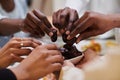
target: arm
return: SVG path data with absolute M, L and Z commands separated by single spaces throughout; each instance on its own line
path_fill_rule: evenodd
M 21 30 L 31 33 L 33 35 L 35 35 L 39 37 L 43 37 L 45 34 L 46 32 L 51 38 L 52 40 L 52 37 L 54 34 L 57 35 L 56 31 L 52 26 L 45 15 L 38 10 L 34 10 L 28 13 L 27 14 L 26 18 L 24 19 L 12 19 L 2 18 L 0 21 L 0 34 L 3 35 L 8 35 L 12 34 Z M 56 40 L 55 38 L 54 42 Z
M 4 35 L 2 36 L 7 35 L 9 35 L 17 32 L 21 30 L 20 27 L 21 29 L 21 25 L 19 24 L 22 24 L 23 20 L 21 19 L 12 19 L 4 18 L 0 20 L 0 35 Z
M 77 42 L 76 40 L 77 43 L 80 41 L 90 37 L 99 35 L 104 33 L 112 29 L 120 26 L 120 14 L 110 14 L 108 15 L 102 14 L 95 12 L 87 12 L 77 21 L 76 22 L 74 25 L 76 26 L 74 30 L 72 31 L 71 32 L 67 38 L 67 39 L 71 39 L 77 35 L 80 34 L 77 38 Z
M 51 44 L 47 45 L 43 45 L 39 46 L 31 52 L 31 54 L 25 59 L 20 63 L 20 65 L 14 68 L 9 69 L 12 70 L 16 76 L 18 80 L 38 80 L 38 79 L 43 77 L 50 73 L 54 72 L 55 71 L 59 71 L 61 69 L 63 62 L 63 57 L 61 55 L 60 51 L 58 51 L 58 49 L 55 45 Z

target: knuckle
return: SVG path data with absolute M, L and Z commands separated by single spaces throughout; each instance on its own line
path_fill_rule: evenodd
M 95 15 L 91 14 L 89 14 L 89 18 L 91 19 L 95 19 Z
M 13 48 L 9 48 L 8 51 L 10 53 L 12 53 L 14 49 Z
M 15 46 L 17 44 L 13 41 L 12 40 L 9 44 L 10 47 Z
M 31 12 L 28 12 L 27 15 L 27 17 L 30 17 L 31 16 Z
M 44 46 L 40 46 L 42 45 L 38 46 L 37 45 L 36 50 L 38 50 L 42 51 L 42 50 Z
M 85 14 L 85 15 L 89 15 L 90 13 L 90 11 L 86 11 Z
M 40 50 L 40 53 L 43 58 L 48 56 L 50 54 L 47 52 L 42 50 L 41 52 Z

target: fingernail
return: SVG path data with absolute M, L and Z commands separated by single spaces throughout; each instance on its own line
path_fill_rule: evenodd
M 49 34 L 50 37 L 54 35 L 53 34 L 51 31 Z
M 69 35 L 70 33 L 70 31 L 66 31 L 66 34 Z

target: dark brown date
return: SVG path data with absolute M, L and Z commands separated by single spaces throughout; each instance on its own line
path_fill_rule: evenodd
M 65 43 L 64 48 L 61 48 L 59 49 L 64 57 L 66 58 L 64 59 L 70 59 L 81 55 L 83 54 L 79 51 L 77 49 L 74 45 L 72 46 L 70 46 L 66 44 Z

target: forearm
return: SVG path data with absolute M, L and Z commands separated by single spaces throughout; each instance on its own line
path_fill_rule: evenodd
M 107 16 L 111 18 L 111 22 L 113 25 L 112 24 L 113 27 L 111 28 L 120 28 L 120 14 L 111 14 Z
M 6 36 L 4 35 L 10 35 L 19 31 L 20 31 L 21 23 L 22 25 L 23 21 L 22 19 L 13 19 L 3 18 L 5 19 L 1 19 L 0 22 L 0 35 Z

